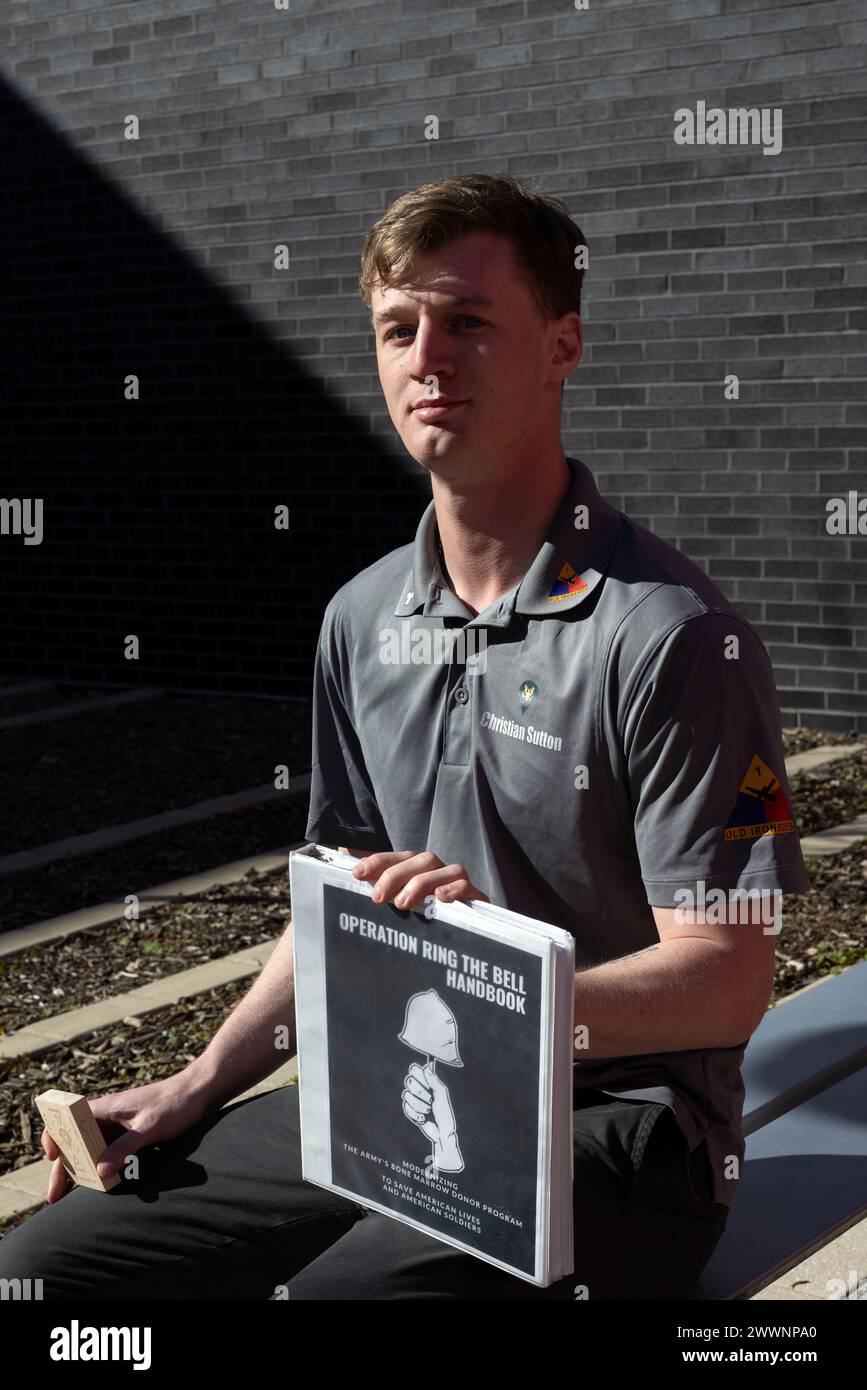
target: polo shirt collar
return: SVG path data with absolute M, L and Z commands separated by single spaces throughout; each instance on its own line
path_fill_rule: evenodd
M 436 513 L 433 499 L 422 515 L 413 545 L 412 568 L 403 585 L 393 616 L 426 615 L 444 617 L 452 615 L 487 626 L 507 626 L 515 612 L 531 616 L 557 615 L 585 601 L 600 582 L 610 560 L 619 530 L 622 515 L 601 498 L 590 470 L 580 460 L 565 457 L 573 480 L 556 514 L 541 549 L 520 583 L 475 618 L 448 586 L 436 555 Z M 576 517 L 587 524 L 576 528 Z M 576 510 L 580 507 L 588 509 L 580 517 Z

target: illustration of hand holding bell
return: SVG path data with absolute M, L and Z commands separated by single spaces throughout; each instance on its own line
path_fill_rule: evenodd
M 412 1062 L 406 1075 L 401 1099 L 404 1113 L 433 1142 L 432 1168 L 448 1172 L 460 1172 L 465 1168 L 457 1137 L 454 1113 L 447 1087 L 436 1073 L 436 1061 L 462 1067 L 457 1045 L 457 1024 L 453 1013 L 433 989 L 411 996 L 407 1003 L 403 1028 L 398 1037 L 409 1047 L 427 1057 L 425 1067 Z

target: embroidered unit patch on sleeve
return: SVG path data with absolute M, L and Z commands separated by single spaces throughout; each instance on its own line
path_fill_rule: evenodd
M 765 835 L 790 833 L 796 829 L 787 798 L 778 779 L 759 755 L 754 755 L 740 786 L 735 804 L 724 831 L 724 841 L 758 838 Z

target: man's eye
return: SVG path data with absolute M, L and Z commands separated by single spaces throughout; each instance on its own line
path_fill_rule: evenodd
M 394 335 L 405 329 L 408 331 L 412 331 L 410 326 L 404 325 L 399 325 L 388 332 L 385 337 L 385 342 L 394 337 Z M 452 322 L 473 320 L 475 324 L 481 324 L 483 321 L 476 316 L 470 315 L 459 315 Z

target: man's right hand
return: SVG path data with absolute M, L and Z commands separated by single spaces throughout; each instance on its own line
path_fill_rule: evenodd
M 266 1079 L 287 1059 L 283 1036 L 288 1027 L 293 1048 L 296 1044 L 294 1002 L 294 932 L 290 921 L 253 985 L 220 1027 L 202 1054 L 180 1072 L 160 1081 L 97 1098 L 90 1107 L 108 1146 L 96 1167 L 103 1176 L 123 1171 L 126 1158 L 145 1146 L 166 1142 L 183 1134 L 204 1118 Z M 48 1202 L 59 1200 L 72 1185 L 56 1146 L 47 1134 L 42 1135 L 42 1147 L 53 1164 L 47 1195 Z
M 108 1146 L 97 1165 L 97 1172 L 104 1177 L 122 1170 L 127 1157 L 146 1146 L 168 1141 L 186 1132 L 208 1112 L 208 1107 L 186 1072 L 181 1072 L 160 1081 L 97 1098 L 88 1103 Z M 53 1163 L 47 1190 L 47 1202 L 52 1203 L 60 1199 L 73 1185 L 73 1180 L 66 1171 L 57 1146 L 47 1132 L 43 1131 L 41 1140 L 44 1153 Z

